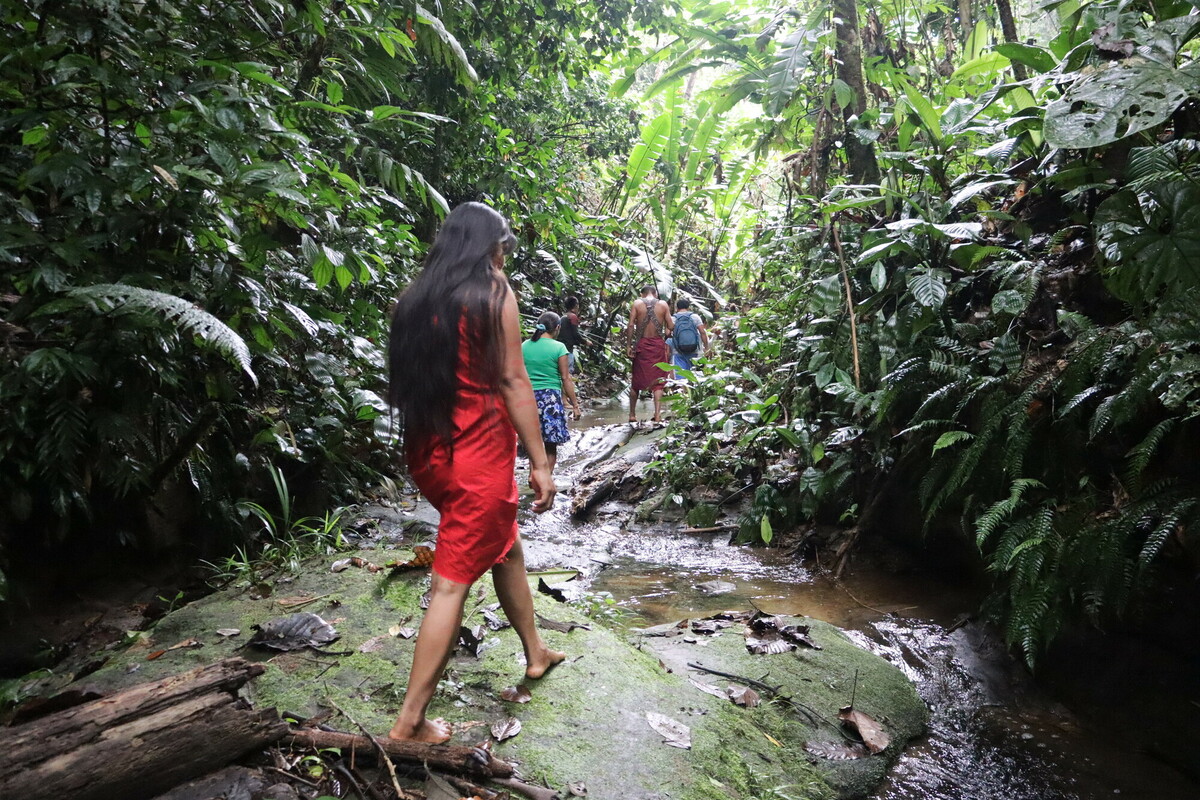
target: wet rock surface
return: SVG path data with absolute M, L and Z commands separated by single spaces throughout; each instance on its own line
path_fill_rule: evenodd
M 483 611 L 496 601 L 486 579 L 472 592 L 465 627 L 485 626 L 477 658 L 462 647 L 455 655 L 430 711 L 455 723 L 455 744 L 474 744 L 487 739 L 490 726 L 513 715 L 521 720 L 521 733 L 494 746 L 497 756 L 515 761 L 526 778 L 542 779 L 557 789 L 582 780 L 592 798 L 762 797 L 780 785 L 804 786 L 803 797 L 859 796 L 881 776 L 907 739 L 920 731 L 925 709 L 899 670 L 852 644 L 832 627 L 817 623 L 814 632 L 825 649 L 809 653 L 748 657 L 741 635 L 731 629 L 700 644 L 628 636 L 586 618 L 587 603 L 567 605 L 538 594 L 537 611 L 549 620 L 589 622 L 591 629 L 543 630 L 549 645 L 569 652 L 568 660 L 540 681 L 524 680 L 519 641 L 511 629 L 487 630 Z M 302 572 L 270 597 L 258 597 L 247 590 L 228 590 L 206 597 L 164 617 L 146 640 L 116 656 L 88 682 L 107 692 L 237 654 L 264 662 L 266 672 L 249 685 L 248 696 L 256 705 L 308 716 L 338 706 L 378 735 L 387 731 L 400 707 L 414 640 L 398 634 L 418 620 L 428 574 L 412 571 L 396 575 L 359 568 L 330 571 L 339 554 L 308 562 Z M 895 745 L 885 753 L 856 761 L 821 763 L 804 749 L 805 742 L 837 739 L 837 729 L 805 720 L 789 708 L 768 702 L 749 709 L 696 689 L 686 677 L 705 677 L 685 664 L 695 657 L 751 676 L 769 672 L 785 694 L 804 699 L 830 721 L 854 693 L 853 676 L 857 674 L 857 703 L 890 728 Z M 287 613 L 298 603 L 336 628 L 338 639 L 327 646 L 338 654 L 306 650 L 279 652 L 246 646 L 249 631 Z M 691 749 L 670 745 L 648 720 L 648 713 L 661 714 L 690 730 Z M 410 556 L 404 549 L 363 551 L 353 554 L 375 565 Z M 504 702 L 502 691 L 522 684 L 532 695 L 527 703 Z M 167 648 L 192 638 L 202 646 Z M 241 635 L 217 634 L 236 628 Z

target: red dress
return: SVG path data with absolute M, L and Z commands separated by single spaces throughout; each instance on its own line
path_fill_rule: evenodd
M 469 585 L 506 557 L 517 536 L 517 487 L 515 478 L 516 434 L 499 391 L 483 386 L 473 374 L 469 338 L 461 328 L 457 373 L 459 385 L 453 413 L 453 458 L 448 447 L 436 440 L 410 443 L 407 449 L 408 468 L 419 489 L 441 514 L 433 570 L 446 579 Z

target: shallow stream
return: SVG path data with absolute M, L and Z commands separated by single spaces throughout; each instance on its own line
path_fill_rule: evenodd
M 1161 800 L 1196 800 L 1200 788 L 1161 762 L 1133 750 L 1118 731 L 1097 731 L 1086 723 L 1091 708 L 1067 709 L 1034 685 L 986 626 L 961 621 L 977 604 L 977 598 L 929 573 L 857 564 L 840 583 L 805 569 L 796 558 L 780 550 L 729 545 L 728 534 L 683 534 L 681 525 L 633 525 L 630 507 L 615 503 L 604 506 L 587 522 L 578 523 L 569 516 L 569 497 L 561 497 L 552 512 L 521 521 L 529 569 L 579 568 L 592 593 L 610 593 L 629 614 L 625 622 L 633 628 L 754 605 L 768 612 L 808 615 L 843 627 L 860 644 L 893 662 L 913 680 L 932 713 L 929 734 L 911 746 L 873 797 L 877 800 L 1096 800 L 1116 797 Z M 627 410 L 620 399 L 586 411 L 572 442 L 561 447 L 556 480 L 565 491 L 590 460 L 611 449 L 626 427 Z M 716 580 L 732 584 L 732 590 L 713 595 L 698 586 Z M 638 408 L 642 420 L 651 416 L 648 408 Z

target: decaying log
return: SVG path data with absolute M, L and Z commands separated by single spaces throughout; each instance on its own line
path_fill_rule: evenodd
M 514 772 L 512 765 L 487 754 L 487 760 L 483 761 L 481 757 L 486 751 L 470 747 L 396 740 L 384 737 L 375 737 L 375 742 L 362 735 L 309 728 L 291 728 L 287 741 L 292 744 L 305 747 L 355 749 L 362 755 L 369 756 L 373 753 L 377 744 L 392 758 L 403 761 L 427 765 L 431 768 L 463 774 L 497 778 L 511 777 Z
M 241 659 L 230 659 L 161 680 L 145 684 L 5 730 L 5 755 L 0 761 L 0 796 L 27 800 L 71 798 L 75 800 L 139 799 L 152 797 L 184 781 L 222 767 L 244 754 L 278 739 L 288 731 L 274 710 L 255 710 L 235 695 L 238 688 L 264 668 Z

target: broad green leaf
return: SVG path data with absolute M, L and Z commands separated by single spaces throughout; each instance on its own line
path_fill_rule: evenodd
M 1200 189 L 1195 184 L 1182 181 L 1172 181 L 1148 189 L 1140 193 L 1129 190 L 1121 191 L 1101 204 L 1096 213 L 1097 242 L 1107 262 L 1106 281 L 1112 292 L 1126 302 L 1141 303 L 1157 298 L 1160 294 L 1184 293 L 1200 284 Z
M 1141 57 L 1136 57 L 1100 65 L 1096 71 L 1083 74 L 1066 91 L 1062 97 L 1046 106 L 1044 128 L 1045 140 L 1052 146 L 1062 148 L 1091 148 L 1109 144 L 1130 135 L 1163 124 L 1187 99 L 1200 95 L 1200 62 L 1193 62 L 1180 69 Z
M 942 434 L 934 444 L 932 452 L 935 453 L 960 441 L 973 439 L 974 435 L 965 431 L 951 431 Z
M 1059 62 L 1050 51 L 1044 48 L 1028 44 L 1016 42 L 1004 42 L 994 46 L 994 50 L 1012 61 L 1020 63 L 1040 73 L 1047 73 L 1054 69 Z
M 763 515 L 760 522 L 760 535 L 764 544 L 770 544 L 773 538 L 773 529 L 770 521 L 767 515 Z
M 916 89 L 912 85 L 905 83 L 902 89 L 908 102 L 916 112 L 922 124 L 935 140 L 941 140 L 944 136 L 939 122 L 940 116 L 930 101 L 926 98 Z
M 950 80 L 962 80 L 980 77 L 991 77 L 999 74 L 1010 66 L 1010 60 L 998 51 L 984 53 L 958 67 L 950 76 Z
M 25 146 L 33 146 L 38 144 L 45 140 L 49 132 L 47 127 L 43 126 L 40 126 L 24 131 L 22 135 L 22 144 Z
M 947 296 L 947 287 L 945 283 L 945 274 L 943 270 L 922 269 L 909 272 L 907 282 L 908 286 L 914 297 L 920 305 L 935 309 L 941 307 Z
M 438 39 L 444 46 L 450 57 L 446 58 L 447 66 L 456 66 L 460 76 L 468 79 L 470 83 L 477 83 L 479 79 L 476 71 L 469 61 L 462 46 L 440 19 L 419 4 L 415 8 L 417 19 L 432 28 Z

